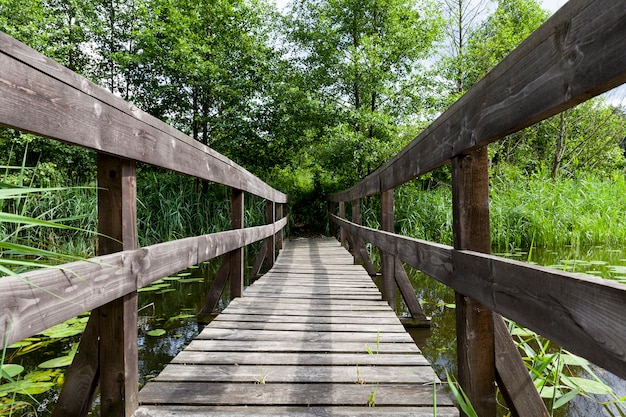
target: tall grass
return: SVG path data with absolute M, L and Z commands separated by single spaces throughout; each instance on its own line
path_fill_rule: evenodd
M 546 247 L 604 245 L 608 246 L 626 243 L 626 198 L 626 178 L 620 173 L 608 179 L 587 175 L 574 179 L 553 180 L 539 176 L 524 177 L 508 176 L 496 176 L 491 179 L 490 198 L 491 229 L 492 247 L 498 249 L 515 247 L 522 248 L 533 246 Z M 403 234 L 444 244 L 452 244 L 452 225 L 451 188 L 445 184 L 430 190 L 420 190 L 419 186 L 408 183 L 396 190 L 396 230 Z

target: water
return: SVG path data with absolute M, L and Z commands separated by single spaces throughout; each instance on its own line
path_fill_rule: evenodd
M 421 273 L 411 271 L 410 276 L 421 300 L 426 314 L 432 317 L 431 329 L 410 331 L 426 357 L 433 365 L 440 377 L 444 377 L 446 368 L 449 372 L 456 372 L 456 337 L 454 302 L 454 292 L 450 289 Z M 584 273 L 624 282 L 626 278 L 626 251 L 619 249 L 609 249 L 597 246 L 588 248 L 565 247 L 561 250 L 535 248 L 531 251 L 518 251 L 496 254 L 500 256 L 574 272 Z M 615 406 L 610 406 L 611 413 L 601 403 L 614 400 L 610 395 L 590 395 L 588 396 L 579 396 L 554 412 L 554 416 L 565 417 L 611 416 L 619 414 Z M 613 389 L 616 397 L 624 399 L 618 406 L 626 413 L 626 381 L 598 367 L 591 365 L 592 371 L 607 385 Z M 591 378 L 586 372 L 580 368 L 570 367 L 573 376 Z M 557 352 L 558 346 L 551 344 L 551 352 Z M 500 415 L 506 415 L 503 410 Z

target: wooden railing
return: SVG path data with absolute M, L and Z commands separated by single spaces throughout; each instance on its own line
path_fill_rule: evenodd
M 490 255 L 490 232 L 487 145 L 626 82 L 626 5 L 623 1 L 603 0 L 571 0 L 501 63 L 396 156 L 350 189 L 330 196 L 332 222 L 341 228 L 342 241 L 347 234 L 356 256 L 360 256 L 363 239 L 383 251 L 383 297 L 393 303 L 396 282 L 401 287 L 407 283 L 397 272 L 398 259 L 454 289 L 456 293 L 458 364 L 460 382 L 480 416 L 494 416 L 496 411 L 494 386 L 496 381 L 514 415 L 534 417 L 548 414 L 498 313 L 529 328 L 621 377 L 626 379 L 626 285 L 597 278 L 535 266 Z M 393 189 L 447 163 L 451 163 L 454 248 L 393 234 Z M 360 199 L 381 193 L 382 231 L 358 225 Z M 352 222 L 345 220 L 345 202 L 351 202 Z
M 281 216 L 288 197 L 269 186 L 230 160 L 111 94 L 6 35 L 0 32 L 0 125 L 95 150 L 98 154 L 98 245 L 96 258 L 0 279 L 0 336 L 4 347 L 87 311 L 92 311 L 77 354 L 66 378 L 54 416 L 87 415 L 98 384 L 101 395 L 101 416 L 130 416 L 137 407 L 138 376 L 137 339 L 137 289 L 188 267 L 225 254 L 220 276 L 222 282 L 212 290 L 205 309 L 218 297 L 229 277 L 232 297 L 240 296 L 243 290 L 243 247 L 265 238 L 262 254 L 272 263 L 287 220 Z M 232 188 L 231 225 L 233 230 L 137 248 L 136 209 L 136 162 L 142 162 L 224 185 Z M 267 225 L 244 228 L 244 196 L 245 192 L 267 199 Z

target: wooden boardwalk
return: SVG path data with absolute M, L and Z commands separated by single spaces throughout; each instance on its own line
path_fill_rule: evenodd
M 192 416 L 353 416 L 365 415 L 388 416 L 433 416 L 433 392 L 436 387 L 437 416 L 459 416 L 448 396 L 436 383 L 437 379 L 433 371 L 363 268 L 353 265 L 352 256 L 333 239 L 305 239 L 287 242 L 271 271 L 249 287 L 241 298 L 236 299 L 154 379 L 140 391 L 140 406 L 135 417 Z

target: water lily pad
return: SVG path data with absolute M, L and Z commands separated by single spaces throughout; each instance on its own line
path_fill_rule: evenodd
M 25 347 L 30 345 L 34 342 L 26 340 L 21 340 L 23 341 L 20 341 L 8 346 L 7 348 L 11 349 L 15 349 Z
M 182 283 L 191 283 L 204 282 L 204 278 L 197 277 L 199 278 L 188 278 L 180 279 L 179 282 Z
M 147 335 L 155 337 L 161 336 L 165 334 L 167 332 L 163 329 L 154 329 L 147 332 L 146 333 Z
M 175 275 L 178 277 L 186 277 L 191 275 L 191 272 L 182 272 Z
M 3 364 L 0 368 L 1 372 L 1 376 L 4 378 L 12 378 L 18 375 L 22 372 L 24 371 L 24 367 L 20 365 L 16 364 Z
M 163 289 L 156 292 L 156 294 L 163 294 L 176 291 L 177 290 L 173 288 L 169 288 L 167 289 Z
M 35 395 L 44 393 L 53 388 L 55 384 L 51 382 L 22 381 L 16 381 L 18 382 L 0 385 L 0 396 L 5 395 L 9 393 L 15 393 L 27 395 Z
M 166 281 L 177 281 L 181 279 L 181 277 L 177 276 L 169 276 L 164 278 L 162 278 Z
M 57 368 L 69 366 L 72 362 L 73 358 L 73 356 L 66 355 L 64 356 L 58 357 L 44 362 L 38 365 L 40 369 L 41 368 L 48 369 L 53 368 Z

